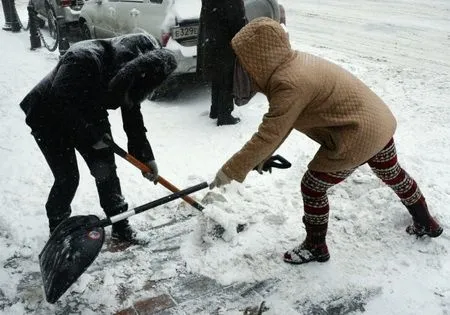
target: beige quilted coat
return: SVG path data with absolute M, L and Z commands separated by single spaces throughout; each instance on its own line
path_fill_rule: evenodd
M 359 166 L 379 152 L 388 142 L 395 132 L 396 122 L 391 112 L 384 102 L 362 82 L 346 70 L 324 59 L 302 52 L 292 50 L 287 35 L 280 24 L 268 18 L 259 18 L 252 21 L 239 31 L 232 41 L 232 46 L 241 63 L 252 79 L 256 88 L 267 96 L 269 107 L 257 131 L 246 144 L 223 165 L 222 170 L 227 176 L 242 183 L 247 174 L 256 166 L 271 156 L 276 149 L 280 146 L 293 129 L 301 132 L 320 144 L 320 148 L 308 166 L 310 170 L 325 172 L 341 171 Z

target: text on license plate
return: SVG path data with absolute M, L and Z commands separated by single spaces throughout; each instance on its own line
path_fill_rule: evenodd
M 177 39 L 193 37 L 197 37 L 198 33 L 199 26 L 197 25 L 194 25 L 190 26 L 176 27 L 172 29 L 172 38 L 176 40 Z

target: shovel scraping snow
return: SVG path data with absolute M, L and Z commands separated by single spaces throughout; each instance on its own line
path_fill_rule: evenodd
M 60 223 L 50 237 L 39 256 L 39 261 L 46 299 L 50 303 L 55 303 L 92 263 L 98 255 L 103 245 L 105 236 L 104 227 L 125 219 L 131 216 L 142 212 L 205 188 L 209 185 L 204 182 L 199 184 L 153 201 L 115 216 L 101 220 L 95 215 L 74 216 L 67 219 Z

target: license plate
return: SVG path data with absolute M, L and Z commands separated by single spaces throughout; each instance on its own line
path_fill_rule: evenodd
M 190 26 L 176 27 L 172 29 L 172 37 L 174 40 L 186 38 L 193 38 L 197 37 L 198 33 L 199 26 L 197 25 L 194 25 Z

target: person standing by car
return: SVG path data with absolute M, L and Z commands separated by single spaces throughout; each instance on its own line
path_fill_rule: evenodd
M 375 174 L 394 191 L 411 215 L 413 223 L 406 228 L 408 235 L 438 237 L 444 230 L 430 214 L 426 201 L 417 184 L 399 164 L 393 137 L 396 127 L 396 120 L 386 104 L 368 87 L 356 77 L 341 67 L 322 58 L 291 49 L 288 36 L 279 23 L 267 18 L 257 18 L 247 25 L 232 39 L 232 46 L 239 60 L 259 90 L 267 96 L 270 106 L 257 131 L 249 141 L 222 166 L 211 184 L 211 188 L 223 186 L 234 180 L 243 182 L 248 173 L 254 168 L 262 165 L 285 140 L 294 129 L 303 133 L 320 144 L 320 148 L 310 163 L 301 181 L 301 190 L 304 208 L 303 222 L 306 228 L 306 237 L 302 243 L 284 254 L 284 260 L 289 263 L 301 264 L 313 261 L 325 262 L 330 258 L 326 242 L 329 214 L 327 190 L 346 179 L 360 165 L 367 163 Z
M 220 1 L 202 0 L 202 6 L 200 16 L 200 26 L 197 49 L 197 72 L 200 77 L 211 83 L 211 105 L 209 117 L 213 119 L 217 119 L 217 125 L 230 125 L 238 123 L 240 119 L 231 115 L 234 108 L 233 94 L 233 77 L 235 61 L 235 56 L 230 44 L 233 37 L 246 23 L 245 10 L 243 0 L 224 0 Z
M 76 149 L 86 162 L 95 181 L 101 206 L 107 216 L 113 216 L 128 210 L 128 205 L 122 195 L 120 183 L 116 171 L 114 152 L 102 141 L 107 137 L 112 137 L 107 110 L 121 108 L 123 127 L 127 135 L 129 152 L 147 164 L 153 172 L 143 175 L 156 182 L 158 177 L 158 169 L 152 149 L 145 135 L 146 131 L 139 105 L 153 89 L 159 85 L 176 67 L 175 57 L 169 51 L 162 49 L 152 36 L 141 34 L 135 34 L 100 40 L 92 40 L 76 43 L 62 56 L 55 68 L 30 91 L 19 105 L 26 114 L 26 121 L 54 176 L 54 182 L 45 205 L 51 234 L 60 223 L 71 215 L 71 204 L 79 183 L 79 174 L 75 153 Z M 113 224 L 112 229 L 112 237 L 123 241 L 136 242 L 136 235 L 126 219 Z

